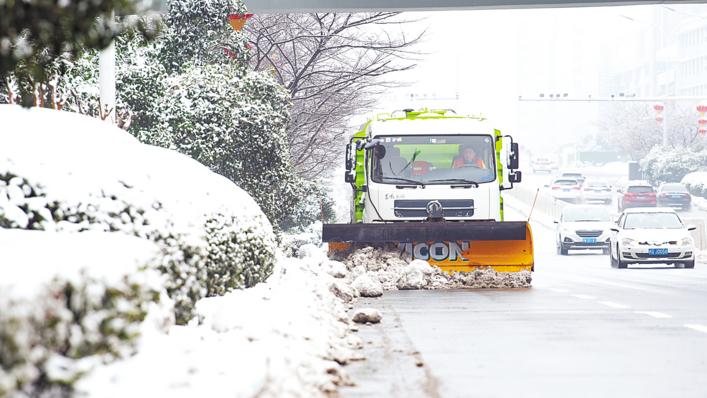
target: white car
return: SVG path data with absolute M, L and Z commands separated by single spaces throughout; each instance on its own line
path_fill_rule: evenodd
M 557 225 L 556 232 L 556 241 L 557 253 L 563 255 L 567 255 L 569 250 L 578 249 L 600 249 L 606 254 L 608 254 L 612 225 L 609 211 L 606 207 L 598 205 L 568 205 L 564 207 L 559 220 L 555 221 Z
M 620 215 L 616 226 L 611 227 L 613 232 L 611 238 L 610 255 L 612 267 L 625 268 L 631 263 L 668 263 L 676 265 L 681 265 L 685 268 L 694 268 L 695 262 L 695 245 L 689 231 L 696 230 L 694 226 L 686 226 L 675 211 L 670 208 L 634 208 L 627 209 Z
M 549 187 L 551 195 L 556 199 L 571 202 L 579 202 L 581 199 L 581 184 L 576 179 L 564 178 L 559 178 L 554 180 Z
M 582 187 L 582 199 L 585 203 L 590 202 L 598 201 L 604 203 L 611 203 L 613 195 L 611 188 L 608 184 L 601 182 L 586 182 Z

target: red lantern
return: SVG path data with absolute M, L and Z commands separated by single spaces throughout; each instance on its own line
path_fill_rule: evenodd
M 707 134 L 707 127 L 701 127 L 698 129 L 698 133 L 702 136 L 705 136 L 703 135 Z
M 698 124 L 702 127 L 707 127 L 707 118 L 701 118 L 698 120 Z
M 234 59 L 236 58 L 236 53 L 227 48 L 223 48 L 224 52 L 229 58 Z
M 656 112 L 662 112 L 664 109 L 664 105 L 661 103 L 656 103 L 653 107 Z
M 663 122 L 664 118 L 662 115 L 657 115 L 655 119 L 659 123 Z
M 701 103 L 697 105 L 697 108 L 696 108 L 699 113 L 703 114 L 707 112 L 707 103 Z
M 237 31 L 241 31 L 245 24 L 247 20 L 253 16 L 253 14 L 233 14 L 229 15 L 229 22 L 233 29 Z

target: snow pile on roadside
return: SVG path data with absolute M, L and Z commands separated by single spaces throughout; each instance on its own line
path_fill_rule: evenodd
M 306 256 L 302 259 L 279 258 L 274 273 L 267 281 L 252 288 L 200 300 L 196 308 L 197 317 L 187 326 L 174 326 L 167 335 L 154 334 L 143 339 L 141 352 L 131 358 L 102 368 L 78 384 L 78 391 L 96 397 L 153 396 L 188 397 L 200 396 L 219 397 L 322 397 L 335 391 L 337 386 L 349 383 L 340 365 L 359 358 L 356 350 L 363 346 L 360 339 L 351 334 L 351 325 L 342 302 L 329 289 L 335 280 L 321 268 L 318 257 Z
M 363 277 L 380 283 L 384 290 L 439 289 L 464 288 L 521 288 L 530 286 L 532 278 L 531 273 L 526 271 L 514 273 L 497 272 L 491 268 L 481 268 L 472 272 L 448 274 L 437 267 L 431 266 L 426 261 L 416 260 L 409 263 L 400 257 L 398 253 L 380 250 L 369 247 L 357 250 L 348 256 L 344 261 L 350 273 L 350 278 L 355 281 Z

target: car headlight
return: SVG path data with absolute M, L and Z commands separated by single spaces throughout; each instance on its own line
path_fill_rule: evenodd
M 694 244 L 693 243 L 693 241 L 691 237 L 685 237 L 680 241 L 680 245 L 686 246 Z
M 634 245 L 636 241 L 632 239 L 628 238 L 623 238 L 621 242 L 623 246 L 630 246 Z

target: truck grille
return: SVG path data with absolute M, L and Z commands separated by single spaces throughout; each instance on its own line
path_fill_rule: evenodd
M 602 230 L 577 230 L 576 233 L 579 236 L 585 238 L 594 237 L 598 237 L 602 234 Z
M 420 199 L 418 200 L 394 200 L 394 213 L 396 217 L 403 218 L 427 218 L 427 207 L 428 203 L 436 199 Z M 474 201 L 470 199 L 442 199 L 437 200 L 442 205 L 443 211 L 443 217 L 447 218 L 454 217 L 472 217 L 474 213 Z

